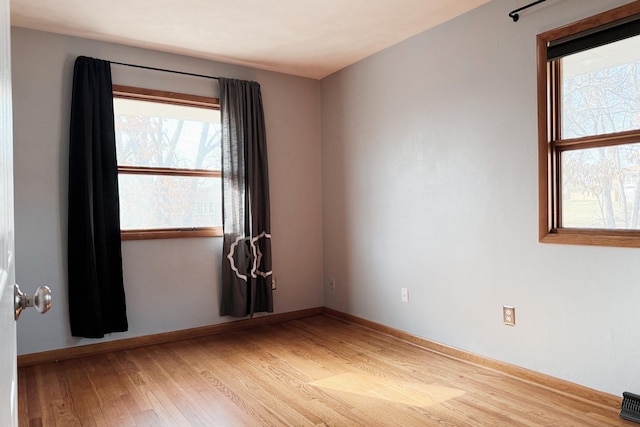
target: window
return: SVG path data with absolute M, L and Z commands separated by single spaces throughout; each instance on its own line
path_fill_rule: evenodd
M 121 226 L 123 240 L 134 239 L 218 236 L 222 235 L 221 190 L 221 129 L 218 99 L 205 97 L 114 85 L 114 112 L 118 168 Z
M 539 187 L 540 205 L 539 233 L 541 242 L 640 247 L 640 1 L 630 4 L 538 36 Z

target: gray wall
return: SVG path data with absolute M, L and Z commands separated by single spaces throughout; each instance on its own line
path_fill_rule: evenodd
M 320 87 L 319 81 L 152 51 L 23 29 L 14 28 L 12 32 L 12 57 L 15 151 L 16 279 L 24 291 L 33 291 L 39 285 L 47 284 L 52 288 L 54 299 L 52 311 L 42 318 L 36 311 L 24 313 L 18 323 L 18 353 L 23 354 L 98 342 L 94 340 L 71 338 L 68 324 L 66 282 L 66 233 L 68 137 L 71 84 L 74 60 L 79 55 L 198 73 L 259 81 L 262 87 L 269 151 L 273 246 L 273 267 L 278 287 L 274 295 L 276 313 L 322 306 Z M 218 317 L 218 306 L 221 248 L 222 238 L 193 238 L 147 241 L 128 241 L 123 243 L 124 276 L 130 328 L 129 332 L 109 335 L 105 341 L 214 324 L 236 319 Z M 209 80 L 113 65 L 113 83 L 212 96 L 217 96 L 217 82 Z
M 639 392 L 640 362 L 640 249 L 538 244 L 538 211 L 536 72 L 535 35 L 629 2 L 614 0 L 551 0 L 524 13 L 515 25 L 506 14 L 523 2 L 493 0 L 477 9 L 364 60 L 322 80 L 322 145 L 324 276 L 324 305 L 435 341 L 619 395 L 626 390 Z M 516 306 L 517 327 L 502 324 L 502 305 Z M 409 303 L 401 303 L 401 286 L 409 289 Z M 336 291 L 328 290 L 329 277 L 336 277 Z

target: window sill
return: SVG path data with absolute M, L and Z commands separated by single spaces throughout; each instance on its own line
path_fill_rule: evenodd
M 207 237 L 222 237 L 223 233 L 222 226 L 217 227 L 194 229 L 170 229 L 148 230 L 131 230 L 121 231 L 121 241 L 132 240 L 141 240 L 164 239 L 184 238 Z
M 601 246 L 618 247 L 627 247 L 640 248 L 640 231 L 624 230 L 581 229 L 555 229 L 541 235 L 539 240 L 541 243 L 564 244 Z

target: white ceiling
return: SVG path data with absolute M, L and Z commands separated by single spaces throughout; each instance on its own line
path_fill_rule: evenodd
M 372 54 L 479 6 L 488 0 L 175 0 L 11 0 L 11 25 L 22 27 L 147 48 L 319 79 L 356 62 Z

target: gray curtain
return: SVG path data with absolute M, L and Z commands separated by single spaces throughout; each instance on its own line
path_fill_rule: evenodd
M 219 78 L 222 128 L 223 234 L 222 281 L 220 314 L 238 317 L 252 316 L 256 312 L 273 312 L 271 257 L 271 244 L 268 173 L 266 135 L 260 85 L 255 82 Z

